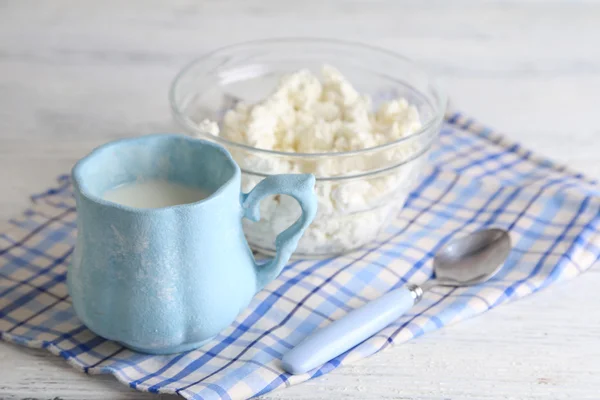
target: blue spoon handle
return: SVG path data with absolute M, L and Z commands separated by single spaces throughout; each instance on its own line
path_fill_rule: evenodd
M 400 317 L 414 305 L 421 297 L 422 289 L 414 285 L 410 285 L 394 290 L 367 304 L 352 311 L 340 319 L 311 334 L 282 357 L 282 367 L 291 374 L 302 374 L 319 366 L 352 348 L 375 334 Z

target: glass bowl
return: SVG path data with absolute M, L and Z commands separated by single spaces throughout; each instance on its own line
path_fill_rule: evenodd
M 410 191 L 421 180 L 428 158 L 428 152 L 439 132 L 446 106 L 446 97 L 428 75 L 409 60 L 397 54 L 368 46 L 343 41 L 308 39 L 281 39 L 250 42 L 226 47 L 200 57 L 184 68 L 175 78 L 170 91 L 170 103 L 175 120 L 191 135 L 217 142 L 228 149 L 241 168 L 243 190 L 248 191 L 267 175 L 283 173 L 313 173 L 316 178 L 315 190 L 319 199 L 319 208 L 317 216 L 300 241 L 294 256 L 302 258 L 322 258 L 349 252 L 374 240 L 403 206 Z M 200 122 L 206 119 L 220 122 L 225 112 L 239 101 L 254 103 L 269 95 L 283 75 L 305 68 L 317 73 L 325 63 L 340 70 L 360 93 L 371 95 L 374 110 L 382 103 L 402 96 L 418 109 L 423 128 L 408 137 L 379 146 L 357 151 L 324 153 L 291 153 L 260 149 L 212 135 L 201 128 Z M 244 221 L 244 229 L 251 247 L 266 254 L 273 254 L 276 235 L 295 221 L 301 213 L 294 199 L 284 196 L 275 196 L 261 202 L 261 222 Z

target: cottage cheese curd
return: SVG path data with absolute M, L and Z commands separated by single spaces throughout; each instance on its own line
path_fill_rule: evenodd
M 256 148 L 291 153 L 336 153 L 374 148 L 410 135 L 422 129 L 418 110 L 403 98 L 383 102 L 374 113 L 371 98 L 358 92 L 339 71 L 330 66 L 323 66 L 321 79 L 306 69 L 283 77 L 272 95 L 255 104 L 239 103 L 226 112 L 220 126 L 214 121 L 204 120 L 199 125 L 199 130 Z M 251 189 L 263 178 L 256 174 L 299 173 L 313 173 L 317 176 L 316 192 L 320 203 L 317 216 L 300 241 L 296 255 L 316 256 L 340 253 L 359 247 L 372 240 L 389 221 L 391 214 L 401 208 L 425 158 L 415 146 L 408 143 L 391 149 L 374 150 L 342 157 L 317 156 L 295 161 L 273 155 L 259 155 L 234 148 L 229 149 L 244 172 L 242 179 L 245 192 Z M 244 227 L 250 243 L 256 248 L 269 252 L 274 251 L 274 238 L 300 216 L 300 206 L 289 196 L 275 196 L 261 202 L 261 221 L 256 223 L 244 221 Z
M 220 129 L 216 123 L 209 121 L 203 121 L 202 126 L 212 134 L 262 149 L 296 153 L 311 153 L 340 152 L 370 148 L 397 140 L 420 130 L 421 124 L 417 109 L 402 98 L 390 101 L 381 105 L 376 113 L 372 112 L 371 98 L 367 95 L 360 95 L 341 73 L 330 65 L 322 68 L 323 81 L 307 70 L 302 70 L 283 78 L 278 87 L 271 95 L 259 103 L 252 105 L 241 102 L 234 109 L 227 112 Z

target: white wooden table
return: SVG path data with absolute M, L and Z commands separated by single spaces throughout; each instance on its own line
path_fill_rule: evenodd
M 455 106 L 544 154 L 600 179 L 600 130 L 597 119 L 600 100 L 600 4 L 596 2 L 562 1 L 555 2 L 453 1 L 354 1 L 350 2 L 314 0 L 291 2 L 273 0 L 253 1 L 37 1 L 14 0 L 0 3 L 0 220 L 7 219 L 25 207 L 28 195 L 52 184 L 56 176 L 69 170 L 74 161 L 100 143 L 131 134 L 173 130 L 166 95 L 171 78 L 184 63 L 210 49 L 239 41 L 277 36 L 320 36 L 362 41 L 401 52 L 425 64 L 444 81 Z M 597 266 L 583 276 L 477 318 L 423 337 L 318 379 L 265 397 L 269 399 L 368 399 L 534 399 L 543 398 L 596 399 L 600 397 L 600 302 L 598 298 L 600 270 Z M 76 372 L 58 358 L 41 351 L 28 350 L 4 343 L 0 344 L 0 398 L 71 399 L 149 399 L 157 396 L 133 391 L 110 377 L 92 377 Z

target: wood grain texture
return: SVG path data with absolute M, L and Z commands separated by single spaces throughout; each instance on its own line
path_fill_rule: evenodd
M 447 89 L 454 108 L 463 110 L 546 156 L 565 163 L 594 177 L 600 178 L 598 107 L 600 88 L 600 3 L 595 1 L 429 1 L 275 1 L 136 1 L 132 0 L 92 2 L 60 0 L 46 1 L 0 1 L 0 178 L 3 182 L 0 199 L 0 220 L 6 220 L 26 206 L 26 196 L 52 184 L 56 176 L 69 170 L 73 163 L 95 146 L 115 138 L 160 131 L 173 131 L 167 99 L 168 84 L 182 65 L 206 51 L 235 42 L 278 36 L 313 36 L 339 38 L 373 44 L 406 54 L 439 76 Z M 600 393 L 600 311 L 597 290 L 600 285 L 600 271 L 597 267 L 580 278 L 390 350 L 316 380 L 269 395 L 263 399 L 444 399 L 527 399 L 556 398 L 597 399 Z M 136 392 L 106 376 L 91 377 L 78 373 L 61 360 L 42 351 L 28 350 L 0 343 L 0 398 L 125 399 L 158 398 L 150 394 Z

